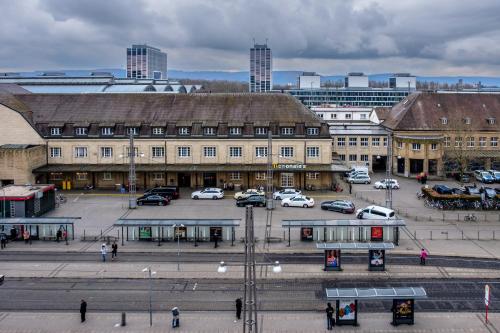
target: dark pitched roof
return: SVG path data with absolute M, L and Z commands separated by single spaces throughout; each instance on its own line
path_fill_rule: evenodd
M 34 123 L 61 122 L 68 123 L 85 121 L 93 123 L 114 122 L 118 123 L 143 122 L 143 123 L 192 121 L 203 122 L 247 122 L 251 123 L 262 121 L 280 123 L 313 123 L 319 125 L 323 123 L 316 115 L 289 94 L 190 94 L 186 95 L 170 94 L 117 94 L 110 93 L 106 94 L 26 94 L 14 95 L 17 99 L 29 107 L 33 112 Z
M 442 118 L 446 118 L 448 123 L 448 127 L 463 124 L 465 118 L 470 118 L 470 125 L 466 126 L 469 130 L 482 131 L 498 131 L 500 119 L 500 94 L 470 93 L 414 93 L 392 108 L 387 118 L 382 124 L 385 127 L 395 130 L 434 130 L 443 129 Z M 496 120 L 494 124 L 487 123 L 489 118 L 493 118 Z
M 16 84 L 12 84 L 0 83 L 0 92 L 10 93 L 15 94 L 29 93 L 31 92 L 27 90 Z
M 391 110 L 391 108 L 389 107 L 375 107 L 374 110 L 377 116 L 380 121 L 384 121 L 388 116 Z

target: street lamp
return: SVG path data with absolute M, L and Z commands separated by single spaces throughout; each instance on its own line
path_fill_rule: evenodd
M 177 243 L 178 247 L 177 260 L 177 270 L 180 271 L 180 230 L 177 230 Z M 184 225 L 182 224 L 179 225 L 175 224 L 173 225 L 174 229 L 174 233 L 176 230 L 176 228 L 184 227 Z
M 151 267 L 147 267 L 143 269 L 142 272 L 148 272 L 149 274 L 150 287 L 149 290 L 149 304 L 150 322 L 150 328 L 152 325 L 152 276 L 156 274 L 156 272 L 152 271 L 151 272 Z

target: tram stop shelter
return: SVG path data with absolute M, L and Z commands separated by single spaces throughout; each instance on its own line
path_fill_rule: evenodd
M 122 235 L 122 245 L 124 245 L 124 237 L 127 241 L 133 240 L 158 241 L 158 246 L 160 246 L 162 241 L 173 241 L 177 240 L 188 241 L 194 241 L 196 247 L 198 242 L 209 241 L 225 241 L 231 241 L 231 245 L 234 245 L 235 237 L 235 227 L 240 225 L 241 219 L 119 219 L 114 224 L 115 227 L 121 228 Z
M 371 271 L 384 271 L 387 259 L 385 254 L 386 250 L 394 249 L 394 243 L 317 243 L 316 245 L 317 249 L 324 250 L 324 271 L 342 271 L 341 265 L 342 261 L 341 256 L 342 251 L 368 251 L 368 269 Z
M 403 219 L 387 220 L 376 219 L 324 220 L 316 220 L 282 220 L 282 228 L 288 229 L 288 246 L 290 246 L 291 238 L 291 228 L 300 229 L 300 241 L 347 242 L 391 242 L 399 246 L 399 228 L 407 226 Z
M 336 321 L 337 325 L 349 325 L 358 326 L 358 300 L 393 300 L 391 311 L 393 316 L 391 324 L 395 326 L 402 324 L 414 325 L 414 301 L 417 299 L 423 299 L 427 298 L 426 290 L 422 287 L 396 287 L 394 288 L 371 288 L 367 289 L 353 288 L 326 288 L 326 294 L 327 300 L 332 300 L 336 301 Z
M 30 240 L 56 240 L 57 235 L 57 231 L 61 230 L 63 235 L 67 235 L 60 240 L 75 239 L 75 229 L 74 225 L 75 221 L 81 219 L 80 217 L 57 217 L 43 218 L 38 217 L 34 218 L 0 218 L 0 232 L 4 233 L 12 240 L 23 240 L 23 233 L 27 230 L 30 234 Z

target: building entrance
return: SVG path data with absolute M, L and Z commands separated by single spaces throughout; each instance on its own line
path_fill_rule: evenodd
M 206 173 L 208 172 L 204 173 L 203 174 L 203 186 L 206 187 L 216 187 L 217 185 L 216 173 L 214 172 Z
M 191 178 L 190 174 L 186 173 L 178 173 L 178 186 L 181 187 L 190 187 L 191 185 Z
M 385 171 L 387 167 L 386 164 L 387 160 L 387 156 L 373 155 L 372 160 L 372 167 L 373 171 Z

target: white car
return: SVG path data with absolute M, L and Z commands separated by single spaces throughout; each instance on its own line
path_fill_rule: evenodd
M 298 195 L 301 195 L 301 191 L 296 189 L 288 188 L 289 189 L 284 189 L 273 193 L 273 199 L 277 200 L 281 200 L 287 198 L 292 198 Z
M 378 189 L 385 189 L 390 186 L 393 188 L 391 189 L 399 189 L 400 187 L 398 181 L 395 179 L 384 179 L 380 181 L 377 181 L 374 185 L 375 188 Z
M 222 189 L 216 188 L 205 188 L 205 189 L 193 192 L 190 197 L 195 200 L 202 199 L 213 199 L 215 200 L 224 198 L 224 192 Z
M 246 191 L 238 192 L 235 193 L 234 197 L 236 200 L 246 198 L 252 195 L 259 195 L 264 196 L 265 194 L 265 192 L 264 191 L 260 191 L 256 189 L 247 189 Z
M 314 199 L 306 196 L 300 195 L 290 198 L 282 199 L 281 206 L 286 207 L 298 207 L 309 208 L 314 206 Z

